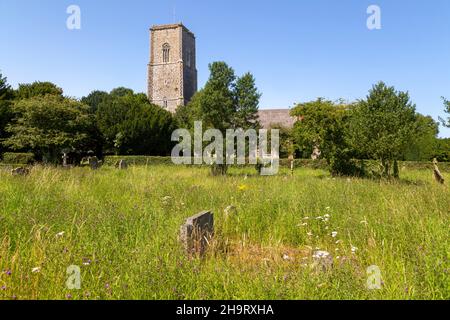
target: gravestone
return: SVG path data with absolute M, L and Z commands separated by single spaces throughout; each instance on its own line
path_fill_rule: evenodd
M 121 170 L 126 170 L 128 167 L 128 165 L 126 161 L 122 159 L 122 160 L 119 161 L 118 169 L 119 168 Z
M 63 167 L 67 167 L 68 165 L 67 161 L 69 157 L 68 157 L 67 153 L 63 153 L 62 160 L 63 158 Z
M 212 212 L 206 211 L 198 214 L 187 219 L 185 223 L 181 226 L 180 233 L 180 239 L 183 245 L 186 252 L 189 256 L 196 255 L 202 256 L 206 251 L 207 247 L 212 239 L 214 232 L 214 218 Z
M 94 170 L 98 169 L 99 165 L 99 161 L 97 157 L 95 156 L 91 157 L 89 157 L 89 164 L 92 170 Z
M 12 170 L 11 169 L 11 174 L 14 176 L 26 176 L 30 173 L 29 169 L 23 167 L 19 167 Z

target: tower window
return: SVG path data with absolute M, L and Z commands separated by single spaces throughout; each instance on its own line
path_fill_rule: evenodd
M 186 63 L 187 67 L 189 67 L 190 69 L 191 65 L 191 50 L 187 50 Z
M 168 102 L 167 98 L 164 98 L 163 101 L 163 105 L 164 109 L 167 109 L 168 107 Z
M 170 45 L 167 43 L 166 42 L 163 46 L 163 61 L 164 63 L 168 63 L 169 62 L 170 52 Z

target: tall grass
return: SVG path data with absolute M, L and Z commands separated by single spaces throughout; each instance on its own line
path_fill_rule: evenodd
M 233 169 L 227 177 L 211 177 L 207 168 L 162 166 L 132 167 L 124 172 L 106 167 L 94 172 L 84 168 L 68 170 L 35 167 L 29 177 L 11 177 L 7 171 L 0 171 L 0 299 L 450 299 L 450 247 L 449 234 L 450 192 L 448 187 L 435 184 L 430 171 L 404 171 L 400 182 L 388 182 L 359 179 L 333 178 L 321 170 L 298 169 L 292 177 L 287 170 L 274 177 L 261 177 L 243 169 Z M 204 259 L 187 259 L 178 241 L 179 228 L 186 218 L 203 210 L 212 210 L 215 215 L 215 239 Z M 375 264 L 381 269 L 382 285 L 381 290 L 368 290 L 366 268 Z M 71 265 L 81 266 L 81 290 L 68 290 L 66 269 Z M 326 250 L 333 256 L 333 266 L 326 270 L 315 267 L 312 255 L 315 250 Z M 230 205 L 237 207 L 237 213 L 226 216 L 224 209 Z

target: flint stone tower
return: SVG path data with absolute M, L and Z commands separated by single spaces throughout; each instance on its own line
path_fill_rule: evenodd
M 148 97 L 151 102 L 162 107 L 171 112 L 175 112 L 178 106 L 187 104 L 195 93 L 197 89 L 196 50 L 194 34 L 186 28 L 183 24 L 160 25 L 154 26 L 150 29 L 150 62 L 148 66 Z

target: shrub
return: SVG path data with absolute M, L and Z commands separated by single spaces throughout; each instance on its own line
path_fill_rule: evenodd
M 30 164 L 34 162 L 34 157 L 36 156 L 32 153 L 4 153 L 2 162 L 5 164 Z

